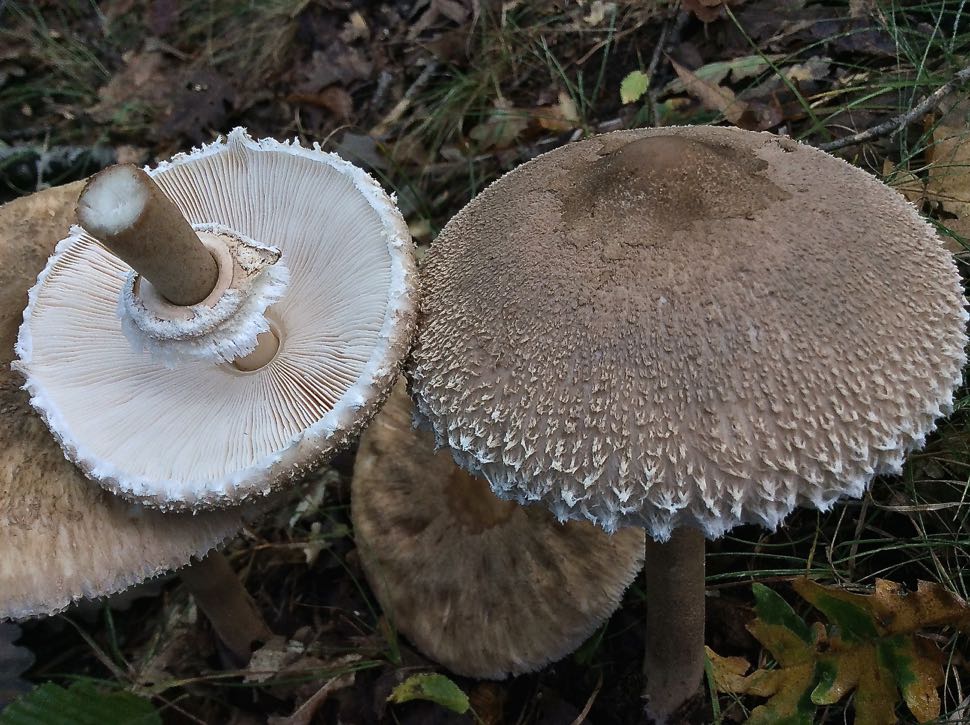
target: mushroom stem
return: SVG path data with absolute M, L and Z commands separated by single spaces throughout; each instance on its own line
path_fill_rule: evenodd
M 212 292 L 218 277 L 218 265 L 176 206 L 146 172 L 130 163 L 110 167 L 94 175 L 82 191 L 77 203 L 77 218 L 82 227 L 151 283 L 163 297 L 175 305 L 193 305 L 202 301 Z
M 690 527 L 674 529 L 670 541 L 660 544 L 647 537 L 644 568 L 647 582 L 646 647 L 644 670 L 646 680 L 644 693 L 647 713 L 658 725 L 666 722 L 697 693 L 704 671 L 705 575 L 705 537 L 700 530 Z
M 215 549 L 202 559 L 180 571 L 181 579 L 210 622 L 217 635 L 236 661 L 237 665 L 242 666 L 248 663 L 256 643 L 265 643 L 272 636 L 272 632 L 262 617 L 244 586 L 224 555 Z

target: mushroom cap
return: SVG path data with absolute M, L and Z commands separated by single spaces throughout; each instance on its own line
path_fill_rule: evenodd
M 361 438 L 352 485 L 352 514 L 355 536 L 368 581 L 387 616 L 416 647 L 457 674 L 496 680 L 534 670 L 573 651 L 619 606 L 622 595 L 643 565 L 644 532 L 633 527 L 610 536 L 586 522 L 559 523 L 545 507 L 523 507 L 494 497 L 484 480 L 473 477 L 457 466 L 447 453 L 435 453 L 432 435 L 411 427 L 411 404 L 402 385 L 398 385 L 385 406 Z
M 421 317 L 409 373 L 419 411 L 463 466 L 486 477 L 497 495 L 527 503 L 543 501 L 562 519 L 588 518 L 607 530 L 638 524 L 662 542 L 676 526 L 693 525 L 713 539 L 743 521 L 774 527 L 798 505 L 827 509 L 842 496 L 861 496 L 873 475 L 898 472 L 907 451 L 922 445 L 936 418 L 948 412 L 966 359 L 965 304 L 958 271 L 935 232 L 903 197 L 863 171 L 817 149 L 771 134 L 712 127 L 676 127 L 615 132 L 559 148 L 521 166 L 490 185 L 447 224 L 423 263 Z
M 0 620 L 58 613 L 78 599 L 114 594 L 145 579 L 185 565 L 194 556 L 199 558 L 241 529 L 243 520 L 239 509 L 196 514 L 165 514 L 129 503 L 111 495 L 87 479 L 68 460 L 39 417 L 32 410 L 20 376 L 10 370 L 13 347 L 29 287 L 69 223 L 81 184 L 72 184 L 34 194 L 0 206 L 0 416 L 0 559 Z
M 230 505 L 281 487 L 316 467 L 355 438 L 386 397 L 411 342 L 415 312 L 413 247 L 405 222 L 391 199 L 367 173 L 331 153 L 267 139 L 255 141 L 237 128 L 227 138 L 168 161 L 149 173 L 192 224 L 222 224 L 264 245 L 278 247 L 291 276 L 288 288 L 266 315 L 282 342 L 268 365 L 247 372 L 230 365 L 188 360 L 173 370 L 131 348 L 122 331 L 115 308 L 129 268 L 78 227 L 62 242 L 33 287 L 16 348 L 32 402 L 72 460 L 90 477 L 129 500 L 172 510 Z

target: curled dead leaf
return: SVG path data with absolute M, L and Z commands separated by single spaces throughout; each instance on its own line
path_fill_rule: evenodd
M 702 21 L 706 23 L 712 22 L 722 16 L 724 6 L 738 4 L 739 0 L 682 0 L 682 7 L 686 10 L 692 13 Z
M 784 116 L 776 103 L 741 99 L 730 89 L 705 80 L 672 59 L 669 61 L 688 93 L 698 99 L 705 108 L 722 113 L 727 120 L 739 127 L 749 130 L 766 130 L 779 124 Z

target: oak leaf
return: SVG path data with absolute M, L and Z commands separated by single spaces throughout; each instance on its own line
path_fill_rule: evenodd
M 919 722 L 927 722 L 939 717 L 941 705 L 939 690 L 944 681 L 944 658 L 942 652 L 920 633 L 926 628 L 949 627 L 970 632 L 970 606 L 959 597 L 936 583 L 920 582 L 915 592 L 907 592 L 898 584 L 878 579 L 872 594 L 857 594 L 804 579 L 794 581 L 795 592 L 826 616 L 828 624 L 815 623 L 811 627 L 778 595 L 762 585 L 754 584 L 756 618 L 747 628 L 772 656 L 777 667 L 757 669 L 748 675 L 749 664 L 742 658 L 723 658 L 708 649 L 715 688 L 721 691 L 765 697 L 767 702 L 753 709 L 748 724 L 772 723 L 811 724 L 815 707 L 834 704 L 853 692 L 856 725 L 891 725 L 897 721 L 896 708 L 901 700 Z

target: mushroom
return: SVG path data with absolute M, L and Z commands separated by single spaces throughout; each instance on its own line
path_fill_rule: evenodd
M 64 453 L 31 408 L 19 376 L 9 369 L 27 290 L 68 223 L 80 187 L 79 183 L 44 191 L 0 206 L 0 416 L 0 452 L 0 621 L 58 613 L 77 600 L 114 594 L 148 578 L 185 566 L 194 557 L 202 560 L 183 572 L 183 579 L 224 643 L 237 658 L 246 661 L 252 640 L 267 639 L 269 631 L 255 610 L 243 586 L 216 548 L 243 527 L 244 515 L 256 513 L 252 506 L 212 512 L 166 514 L 126 502 L 91 483 L 65 458 Z
M 744 522 L 775 529 L 797 505 L 829 510 L 841 497 L 861 497 L 873 476 L 898 473 L 908 451 L 918 448 L 949 408 L 966 359 L 965 303 L 956 267 L 933 230 L 902 196 L 838 158 L 782 137 L 727 128 L 675 127 L 615 132 L 561 147 L 514 169 L 475 198 L 441 231 L 422 268 L 422 309 L 409 374 L 418 411 L 461 465 L 488 480 L 495 494 L 527 504 L 543 502 L 562 520 L 589 519 L 608 531 L 632 524 L 646 529 L 647 634 L 646 693 L 648 710 L 659 722 L 671 716 L 698 688 L 703 667 L 704 542 Z
M 393 383 L 411 340 L 414 314 L 412 246 L 405 222 L 391 199 L 367 173 L 330 153 L 268 139 L 254 141 L 238 128 L 221 140 L 163 163 L 145 175 L 130 167 L 115 168 L 94 177 L 77 205 L 81 222 L 58 246 L 31 292 L 17 344 L 18 362 L 34 405 L 73 462 L 105 488 L 134 502 L 175 510 L 227 506 L 277 489 L 319 465 L 351 441 L 379 407 Z M 138 267 L 135 271 L 100 244 L 92 234 Z M 277 261 L 287 266 L 289 275 L 279 273 Z
M 644 538 L 642 530 L 633 527 L 609 536 L 584 520 L 560 524 L 545 507 L 524 507 L 495 497 L 484 480 L 467 474 L 446 454 L 435 454 L 432 434 L 411 429 L 411 402 L 402 384 L 398 385 L 377 417 L 362 435 L 354 470 L 351 502 L 355 537 L 365 573 L 384 612 L 419 650 L 457 674 L 494 680 L 533 671 L 572 652 L 618 607 L 623 593 L 643 565 Z

